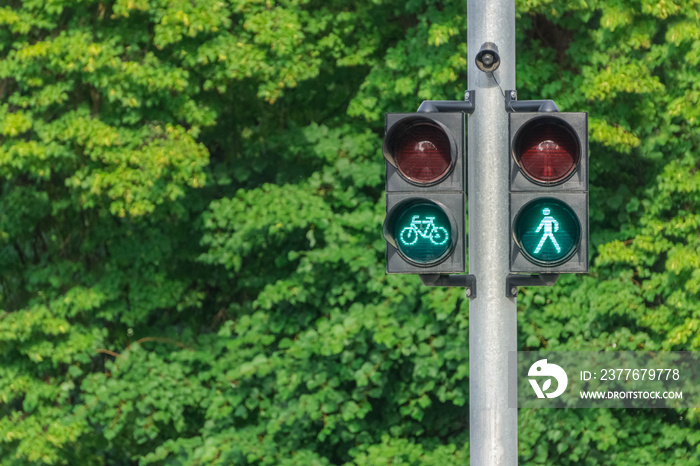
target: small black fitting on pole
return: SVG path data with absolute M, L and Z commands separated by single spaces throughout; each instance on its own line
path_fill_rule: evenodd
M 485 42 L 481 47 L 475 58 L 475 62 L 478 69 L 486 73 L 491 73 L 497 69 L 500 65 L 501 61 L 496 44 L 489 42 Z

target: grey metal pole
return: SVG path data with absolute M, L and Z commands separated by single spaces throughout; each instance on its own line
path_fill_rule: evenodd
M 478 294 L 469 304 L 470 416 L 470 457 L 472 466 L 508 466 L 517 464 L 517 409 L 508 407 L 508 351 L 516 351 L 516 299 L 505 296 L 505 281 L 509 271 L 508 118 L 502 91 L 515 89 L 515 0 L 468 0 L 468 89 L 475 91 L 475 112 L 468 118 L 468 196 L 469 218 L 469 273 L 476 275 Z M 476 67 L 475 58 L 481 47 L 487 41 L 497 46 L 501 62 L 497 70 L 487 74 Z

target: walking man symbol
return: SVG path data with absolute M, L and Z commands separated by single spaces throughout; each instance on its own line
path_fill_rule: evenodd
M 537 228 L 536 233 L 538 233 L 544 228 L 544 234 L 534 252 L 536 254 L 540 252 L 547 238 L 551 240 L 558 253 L 561 253 L 561 248 L 555 238 L 553 233 L 558 231 L 559 227 L 557 220 L 550 216 L 550 209 L 545 207 L 542 211 L 544 217 Z

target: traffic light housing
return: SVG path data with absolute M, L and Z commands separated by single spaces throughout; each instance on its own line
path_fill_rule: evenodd
M 444 113 L 420 112 L 421 113 L 386 114 L 386 130 L 383 148 L 386 170 L 386 217 L 383 228 L 387 251 L 387 273 L 421 274 L 462 273 L 466 271 L 465 246 L 465 184 L 466 174 L 464 113 Z
M 524 113 L 510 113 L 510 232 L 510 271 L 532 273 L 588 273 L 589 232 L 588 227 L 588 136 L 587 113 L 528 112 Z

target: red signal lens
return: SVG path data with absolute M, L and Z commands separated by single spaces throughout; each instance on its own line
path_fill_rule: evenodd
M 517 142 L 515 155 L 518 163 L 527 176 L 538 182 L 546 184 L 558 183 L 567 179 L 574 171 L 579 161 L 580 154 L 579 145 L 571 130 L 560 122 L 546 119 L 532 121 L 533 123 L 522 128 Z
M 441 127 L 433 123 L 419 121 L 406 127 L 395 139 L 394 152 L 394 160 L 399 171 L 408 179 L 415 182 L 424 184 L 437 182 L 448 174 L 452 164 L 451 144 L 447 135 Z

